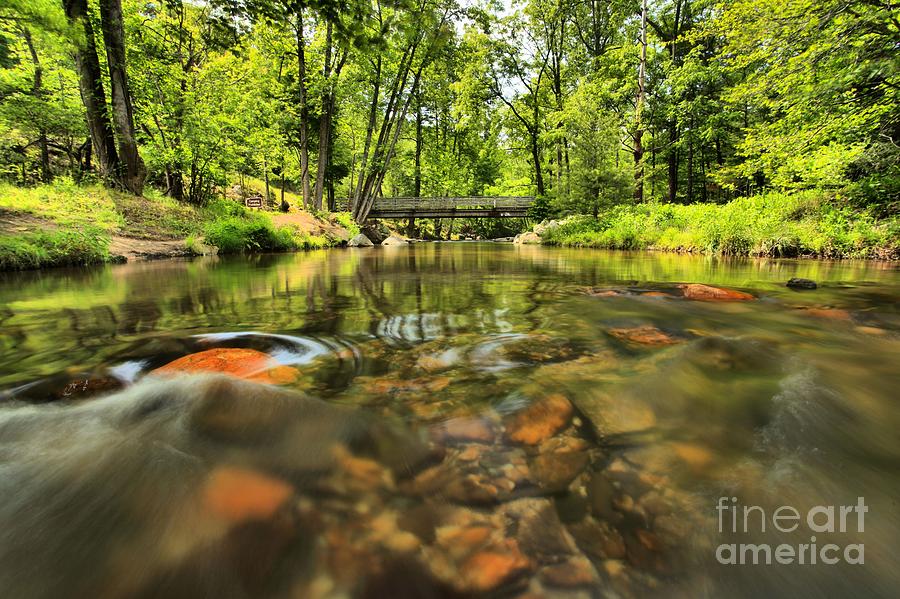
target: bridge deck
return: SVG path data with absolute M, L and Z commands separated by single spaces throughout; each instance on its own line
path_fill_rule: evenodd
M 506 197 L 448 197 L 444 198 L 428 197 L 398 197 L 377 199 L 368 216 L 375 218 L 522 218 L 526 216 L 528 209 L 534 201 L 534 197 L 508 196 Z

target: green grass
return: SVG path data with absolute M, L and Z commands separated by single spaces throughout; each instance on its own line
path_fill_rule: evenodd
M 344 211 L 346 212 L 335 212 L 330 215 L 332 222 L 333 222 L 348 230 L 351 238 L 354 237 L 360 233 L 360 227 L 353 218 L 352 213 Z
M 29 223 L 25 230 L 4 234 L 0 243 L 0 270 L 19 269 L 71 264 L 90 264 L 108 261 L 110 237 L 114 235 L 147 239 L 187 239 L 188 247 L 199 247 L 200 242 L 216 246 L 221 253 L 240 253 L 324 248 L 336 244 L 333 240 L 300 232 L 290 227 L 276 227 L 268 214 L 248 210 L 235 201 L 216 199 L 201 207 L 179 203 L 152 189 L 147 189 L 143 198 L 107 189 L 98 185 L 81 186 L 62 176 L 52 184 L 26 188 L 0 183 L 0 210 L 14 215 L 23 213 L 48 221 L 45 230 L 39 230 L 41 222 Z M 348 214 L 338 213 L 331 217 L 333 221 L 348 227 L 354 236 L 359 230 Z
M 545 233 L 544 242 L 551 245 L 621 249 L 656 249 L 670 251 L 699 252 L 724 255 L 786 257 L 811 256 L 827 258 L 892 258 L 900 256 L 900 218 L 894 216 L 880 219 L 868 212 L 851 209 L 836 198 L 824 196 L 821 192 L 811 191 L 792 194 L 773 193 L 735 200 L 725 205 L 706 204 L 684 205 L 660 204 L 625 205 L 613 208 L 596 219 L 589 217 L 575 217 L 568 219 L 560 226 Z
M 98 264 L 109 260 L 109 238 L 102 229 L 86 227 L 79 230 L 61 230 L 0 237 L 0 270 L 21 270 L 55 266 Z

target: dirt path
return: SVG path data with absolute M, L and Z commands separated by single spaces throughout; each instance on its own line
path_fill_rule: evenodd
M 275 226 L 291 226 L 309 235 L 325 235 L 337 239 L 349 240 L 349 233 L 344 228 L 326 221 L 316 219 L 313 215 L 307 212 L 292 212 L 288 213 L 279 213 L 271 215 Z
M 188 250 L 183 240 L 178 239 L 174 240 L 142 239 L 118 235 L 112 235 L 109 250 L 112 256 L 123 256 L 128 261 L 135 261 L 156 258 L 189 256 L 194 254 Z M 63 227 L 50 220 L 38 217 L 28 213 L 0 209 L 0 235 L 17 235 L 58 230 Z

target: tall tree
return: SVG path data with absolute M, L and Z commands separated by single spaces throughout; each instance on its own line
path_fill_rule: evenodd
M 141 195 L 147 172 L 138 150 L 138 146 L 135 131 L 133 111 L 127 74 L 124 27 L 121 0 L 100 0 L 100 15 L 109 71 L 113 116 L 119 150 L 120 166 L 118 179 L 126 189 L 137 195 Z
M 86 118 L 91 140 L 92 153 L 99 168 L 101 177 L 108 180 L 117 178 L 119 161 L 112 124 L 110 120 L 103 84 L 102 72 L 99 61 L 93 27 L 88 10 L 87 0 L 62 0 L 67 17 L 84 36 L 78 41 L 75 53 L 75 62 L 78 73 L 81 98 L 85 108 Z

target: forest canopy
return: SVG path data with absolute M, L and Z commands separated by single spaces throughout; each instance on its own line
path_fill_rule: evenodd
M 296 192 L 307 209 L 349 210 L 361 222 L 380 196 L 536 196 L 538 214 L 597 214 L 619 204 L 661 202 L 677 204 L 720 203 L 769 191 L 788 193 L 815 190 L 879 214 L 895 213 L 900 198 L 900 7 L 885 0 L 531 0 L 510 3 L 477 0 L 0 0 L 0 178 L 25 187 L 63 177 L 102 184 L 140 195 L 148 185 L 181 202 L 204 205 L 247 177 L 264 181 L 272 203 L 288 203 L 278 189 Z

